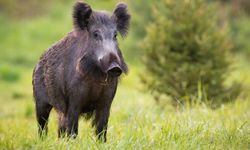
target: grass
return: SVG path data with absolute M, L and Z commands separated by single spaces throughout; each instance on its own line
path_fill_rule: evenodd
M 50 118 L 49 127 L 49 135 L 43 140 L 39 139 L 37 133 L 37 128 L 34 109 L 34 104 L 32 98 L 32 93 L 31 80 L 29 76 L 31 70 L 22 71 L 22 78 L 17 85 L 13 86 L 15 83 L 1 84 L 0 115 L 0 149 L 93 149 L 246 149 L 250 148 L 250 124 L 249 120 L 250 112 L 250 102 L 249 98 L 243 99 L 238 99 L 236 102 L 224 105 L 218 109 L 213 110 L 203 105 L 196 106 L 193 108 L 183 107 L 183 109 L 176 109 L 170 106 L 163 109 L 157 105 L 149 94 L 141 92 L 135 85 L 138 85 L 138 79 L 136 75 L 137 69 L 132 67 L 130 74 L 126 77 L 124 77 L 116 95 L 112 108 L 108 131 L 108 142 L 104 144 L 96 142 L 93 130 L 88 122 L 83 119 L 80 120 L 79 135 L 75 140 L 57 139 L 57 114 L 53 111 Z M 13 96 L 17 93 L 21 93 L 21 96 Z
M 133 51 L 124 51 L 126 57 L 130 65 L 130 72 L 128 76 L 123 77 L 112 106 L 108 132 L 108 139 L 107 143 L 102 143 L 96 142 L 94 132 L 90 125 L 90 123 L 81 118 L 79 130 L 79 135 L 75 140 L 67 139 L 57 139 L 57 114 L 53 110 L 50 119 L 48 136 L 42 140 L 38 138 L 31 82 L 32 69 L 42 52 L 54 42 L 58 40 L 64 35 L 71 30 L 72 26 L 71 21 L 71 3 L 68 2 L 64 4 L 59 4 L 48 13 L 41 17 L 29 20 L 16 21 L 0 15 L 1 24 L 0 29 L 0 95 L 0 149 L 89 149 L 250 149 L 250 97 L 247 93 L 234 102 L 225 105 L 215 110 L 211 109 L 205 105 L 197 105 L 192 108 L 186 107 L 182 107 L 178 109 L 168 105 L 164 108 L 156 105 L 149 92 L 142 92 L 142 86 L 139 81 L 138 74 L 141 70 L 141 65 L 134 62 L 135 57 Z M 250 77 L 249 62 L 243 60 L 243 56 L 239 55 L 236 62 L 238 70 L 230 77 L 234 79 L 244 80 L 245 91 L 249 91 Z M 95 8 L 99 8 L 103 7 L 111 11 L 115 1 L 109 1 L 109 3 L 91 1 Z M 134 40 L 130 36 L 124 41 L 120 43 L 122 48 L 128 49 Z

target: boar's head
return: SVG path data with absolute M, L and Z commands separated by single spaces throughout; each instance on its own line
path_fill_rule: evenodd
M 123 73 L 127 73 L 128 69 L 123 57 L 120 49 L 118 45 L 117 36 L 118 32 L 123 38 L 128 34 L 130 16 L 127 10 L 127 5 L 123 3 L 119 3 L 115 8 L 112 14 L 102 11 L 93 11 L 91 7 L 87 4 L 82 2 L 77 2 L 74 7 L 73 17 L 75 30 L 80 38 L 79 42 L 84 43 L 81 49 L 82 49 L 77 66 L 78 66 L 78 70 L 84 74 L 92 72 L 90 73 L 101 75 L 107 75 L 110 77 L 119 77 Z

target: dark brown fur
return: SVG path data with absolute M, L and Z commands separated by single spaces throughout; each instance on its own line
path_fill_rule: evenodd
M 78 120 L 80 115 L 84 115 L 89 118 L 93 118 L 93 124 L 96 128 L 96 133 L 99 139 L 103 138 L 106 142 L 106 134 L 111 104 L 116 92 L 118 81 L 118 76 L 110 77 L 106 71 L 112 62 L 116 62 L 123 73 L 127 73 L 127 67 L 123 59 L 122 55 L 115 38 L 112 45 L 116 45 L 114 53 L 106 53 L 102 60 L 97 60 L 97 52 L 95 53 L 96 49 L 102 49 L 102 47 L 98 47 L 94 44 L 91 31 L 94 26 L 104 26 L 108 30 L 105 35 L 112 35 L 113 31 L 117 30 L 121 35 L 125 36 L 127 32 L 130 17 L 127 13 L 126 4 L 119 4 L 115 10 L 112 16 L 102 12 L 94 12 L 86 3 L 77 2 L 74 8 L 73 16 L 75 29 L 66 36 L 60 41 L 55 44 L 44 53 L 41 57 L 33 72 L 33 89 L 36 106 L 37 119 L 39 126 L 39 133 L 41 136 L 43 129 L 47 134 L 47 123 L 50 112 L 52 108 L 56 109 L 59 115 L 59 122 L 58 133 L 60 138 L 66 131 L 66 135 L 75 137 L 78 132 Z M 104 42 L 104 35 L 102 38 Z M 110 40 L 107 36 L 106 39 Z

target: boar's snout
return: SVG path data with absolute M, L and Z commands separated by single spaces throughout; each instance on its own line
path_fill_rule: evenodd
M 121 68 L 119 61 L 120 63 L 120 59 L 119 56 L 115 53 L 106 53 L 103 57 L 99 58 L 99 61 L 101 65 L 101 67 L 104 73 L 108 74 L 108 76 L 113 77 L 119 77 L 122 73 L 123 72 L 122 67 Z
M 118 63 L 114 62 L 112 62 L 107 71 L 108 75 L 112 76 L 113 77 L 117 77 L 121 75 L 122 74 L 122 70 Z

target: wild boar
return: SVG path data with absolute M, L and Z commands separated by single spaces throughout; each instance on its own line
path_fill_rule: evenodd
M 92 123 L 96 129 L 96 133 L 99 139 L 106 141 L 106 136 L 111 104 L 115 95 L 120 75 L 128 73 L 128 68 L 125 62 L 117 41 L 117 32 L 123 37 L 127 35 L 129 27 L 130 15 L 128 12 L 126 4 L 122 3 L 117 4 L 112 14 L 104 11 L 95 11 L 87 4 L 83 2 L 76 2 L 73 11 L 73 17 L 74 29 L 60 41 L 56 43 L 42 55 L 33 72 L 33 81 L 32 79 L 34 97 L 35 101 L 36 115 L 39 127 L 38 134 L 42 135 L 43 131 L 47 134 L 47 125 L 50 112 L 53 107 L 58 112 L 59 116 L 58 136 L 61 137 L 66 134 L 67 136 L 76 137 L 78 133 L 78 120 L 80 116 L 85 116 L 92 119 Z

